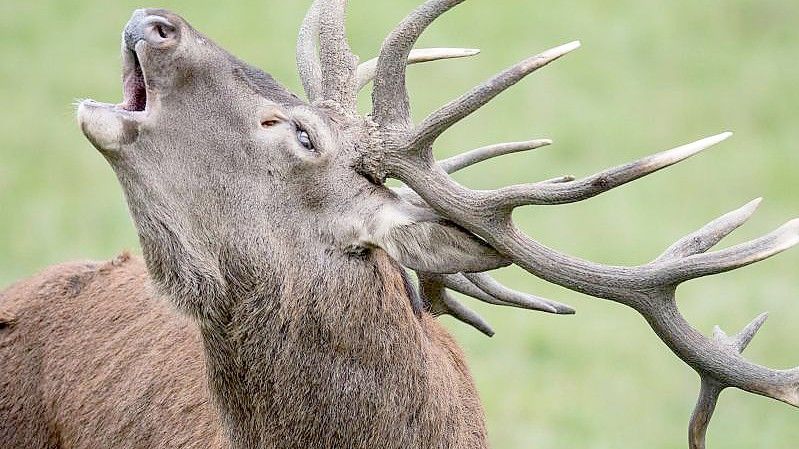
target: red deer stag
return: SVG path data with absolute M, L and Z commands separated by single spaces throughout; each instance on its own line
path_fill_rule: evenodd
M 407 63 L 466 56 L 473 52 L 456 49 L 411 50 L 424 28 L 463 0 L 427 0 L 386 37 L 378 58 L 359 65 L 345 38 L 345 0 L 316 0 L 301 27 L 297 57 L 307 102 L 290 93 L 269 75 L 236 59 L 171 12 L 156 9 L 138 10 L 123 29 L 124 101 L 117 105 L 83 101 L 77 110 L 81 130 L 112 166 L 122 186 L 140 238 L 144 261 L 125 256 L 106 263 L 74 263 L 54 267 L 1 293 L 0 302 L 0 446 L 4 448 L 224 447 L 237 448 L 487 448 L 483 413 L 461 351 L 433 317 L 447 313 L 490 334 L 488 324 L 448 295 L 448 288 L 491 303 L 559 314 L 574 313 L 568 306 L 506 289 L 484 272 L 514 263 L 537 277 L 579 292 L 627 305 L 641 314 L 667 346 L 701 375 L 701 394 L 690 425 L 690 447 L 703 447 L 705 430 L 722 388 L 734 387 L 799 406 L 799 370 L 773 370 L 747 361 L 740 355 L 765 320 L 761 315 L 738 334 L 707 338 L 690 326 L 677 309 L 674 290 L 684 281 L 737 268 L 764 259 L 799 243 L 799 221 L 792 221 L 764 237 L 722 250 L 707 252 L 754 213 L 757 201 L 724 216 L 679 241 L 650 263 L 633 267 L 605 266 L 565 255 L 538 243 L 513 226 L 512 211 L 521 206 L 562 204 L 582 201 L 681 161 L 729 137 L 726 132 L 581 179 L 564 178 L 491 190 L 469 190 L 447 174 L 491 157 L 548 144 L 545 140 L 487 147 L 436 163 L 431 149 L 443 132 L 531 73 L 580 46 L 576 42 L 548 50 L 512 66 L 413 125 L 405 78 Z M 357 91 L 374 80 L 372 113 L 364 117 L 356 111 Z M 388 178 L 400 180 L 408 187 L 392 190 L 383 183 Z M 410 283 L 405 267 L 418 275 L 419 290 Z

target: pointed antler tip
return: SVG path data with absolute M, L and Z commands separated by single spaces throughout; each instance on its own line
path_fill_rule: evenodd
M 745 207 L 753 209 L 757 209 L 761 204 L 764 198 L 762 197 L 758 197 L 748 203 Z
M 559 314 L 564 315 L 574 315 L 576 314 L 576 310 L 574 308 L 567 306 L 562 306 L 559 311 Z
M 743 206 L 736 210 L 722 217 L 722 219 L 726 218 L 735 219 L 733 223 L 736 228 L 746 222 L 757 210 L 761 204 L 764 198 L 760 197 L 747 203 Z
M 709 148 L 722 142 L 730 138 L 734 133 L 727 131 L 722 133 L 711 136 L 697 141 L 692 144 L 689 144 L 684 147 L 695 147 L 697 150 L 697 152 Z
M 763 199 L 761 196 L 747 203 L 739 209 L 727 215 L 739 217 L 742 224 L 750 218 L 757 210 L 762 203 Z
M 541 55 L 547 58 L 556 58 L 564 55 L 573 51 L 581 47 L 581 41 L 577 40 L 550 49 L 545 52 Z
M 705 138 L 696 143 L 700 143 L 700 142 L 708 147 L 715 145 L 724 141 L 728 139 L 733 136 L 733 132 L 728 131 Z
M 473 56 L 481 53 L 481 49 L 471 48 L 457 48 L 429 48 L 415 49 L 411 51 L 410 56 L 411 61 L 415 60 L 421 60 L 416 62 L 425 62 L 429 60 L 457 58 Z
M 743 352 L 763 325 L 768 317 L 768 313 L 764 312 L 759 315 L 748 324 L 735 336 L 735 341 L 738 347 L 738 352 Z
M 710 146 L 717 144 L 726 140 L 733 136 L 733 132 L 729 131 L 727 131 L 708 137 L 699 141 L 705 145 Z
M 683 145 L 659 154 L 655 158 L 659 167 L 666 166 L 679 162 L 704 151 L 724 141 L 733 135 L 730 131 L 715 135 L 698 140 L 688 144 Z
M 756 332 L 765 322 L 769 316 L 769 312 L 763 312 L 756 317 L 746 326 L 744 330 L 753 330 Z
M 544 303 L 542 303 L 531 307 L 531 309 L 553 314 L 558 314 L 560 313 L 559 309 L 552 305 Z
M 782 249 L 788 249 L 798 244 L 799 244 L 799 218 L 790 221 L 781 227 L 780 231 L 781 237 L 779 241 L 776 246 Z
M 549 139 L 536 139 L 520 143 L 527 149 L 537 149 L 543 147 L 552 145 L 553 141 Z

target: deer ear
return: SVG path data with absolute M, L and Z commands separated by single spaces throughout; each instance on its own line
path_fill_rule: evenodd
M 435 273 L 480 272 L 490 270 L 509 265 L 510 261 L 482 240 L 455 224 L 438 216 L 434 211 L 404 203 L 383 206 L 370 220 L 369 232 L 371 243 L 382 248 L 402 265 L 416 271 Z

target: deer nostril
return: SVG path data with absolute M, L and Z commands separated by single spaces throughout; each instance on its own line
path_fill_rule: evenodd
M 165 31 L 161 25 L 155 25 L 155 28 L 160 37 L 163 39 L 167 38 L 167 35 Z
M 135 50 L 136 45 L 139 41 L 144 40 L 153 45 L 163 45 L 178 39 L 178 27 L 162 16 L 153 14 L 148 15 L 146 10 L 136 10 L 123 31 L 123 37 L 125 45 L 129 50 Z
M 171 24 L 168 20 L 160 16 L 148 16 L 143 22 L 143 36 L 149 43 L 158 45 L 163 44 L 175 39 L 177 35 L 177 31 L 175 26 Z

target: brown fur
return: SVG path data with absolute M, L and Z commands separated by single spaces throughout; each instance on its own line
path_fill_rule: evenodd
M 217 415 L 210 403 L 201 336 L 194 325 L 153 294 L 142 260 L 123 256 L 106 264 L 74 263 L 57 266 L 7 289 L 0 298 L 0 312 L 17 315 L 16 325 L 0 330 L 0 447 L 5 449 L 138 447 L 145 448 L 227 447 Z M 353 306 L 344 300 L 319 310 L 321 322 L 332 327 L 326 336 L 319 329 L 286 327 L 283 344 L 237 350 L 239 359 L 251 351 L 256 361 L 235 375 L 252 374 L 245 385 L 229 385 L 221 376 L 210 380 L 223 394 L 235 395 L 247 386 L 272 392 L 273 398 L 245 398 L 247 412 L 264 414 L 250 420 L 271 423 L 269 446 L 256 442 L 259 436 L 234 434 L 233 439 L 248 439 L 259 447 L 415 447 L 421 442 L 433 443 L 427 447 L 477 448 L 486 445 L 482 413 L 462 355 L 450 337 L 428 314 L 414 315 L 397 268 L 386 256 L 378 256 L 375 276 L 386 276 L 384 301 L 365 306 L 376 314 L 373 319 L 398 320 L 411 329 L 392 337 L 366 328 L 355 334 L 343 319 L 359 323 L 357 306 L 348 318 L 332 311 Z M 287 321 L 307 319 L 301 306 L 285 309 Z M 292 294 L 280 299 L 291 302 Z M 217 349 L 210 345 L 211 358 Z
M 4 449 L 72 448 L 197 448 L 220 447 L 218 420 L 209 402 L 200 337 L 195 326 L 159 299 L 151 296 L 147 275 L 141 260 L 123 256 L 109 263 L 73 263 L 56 266 L 11 287 L 0 295 L 0 311 L 17 316 L 16 325 L 0 330 L 0 447 Z

